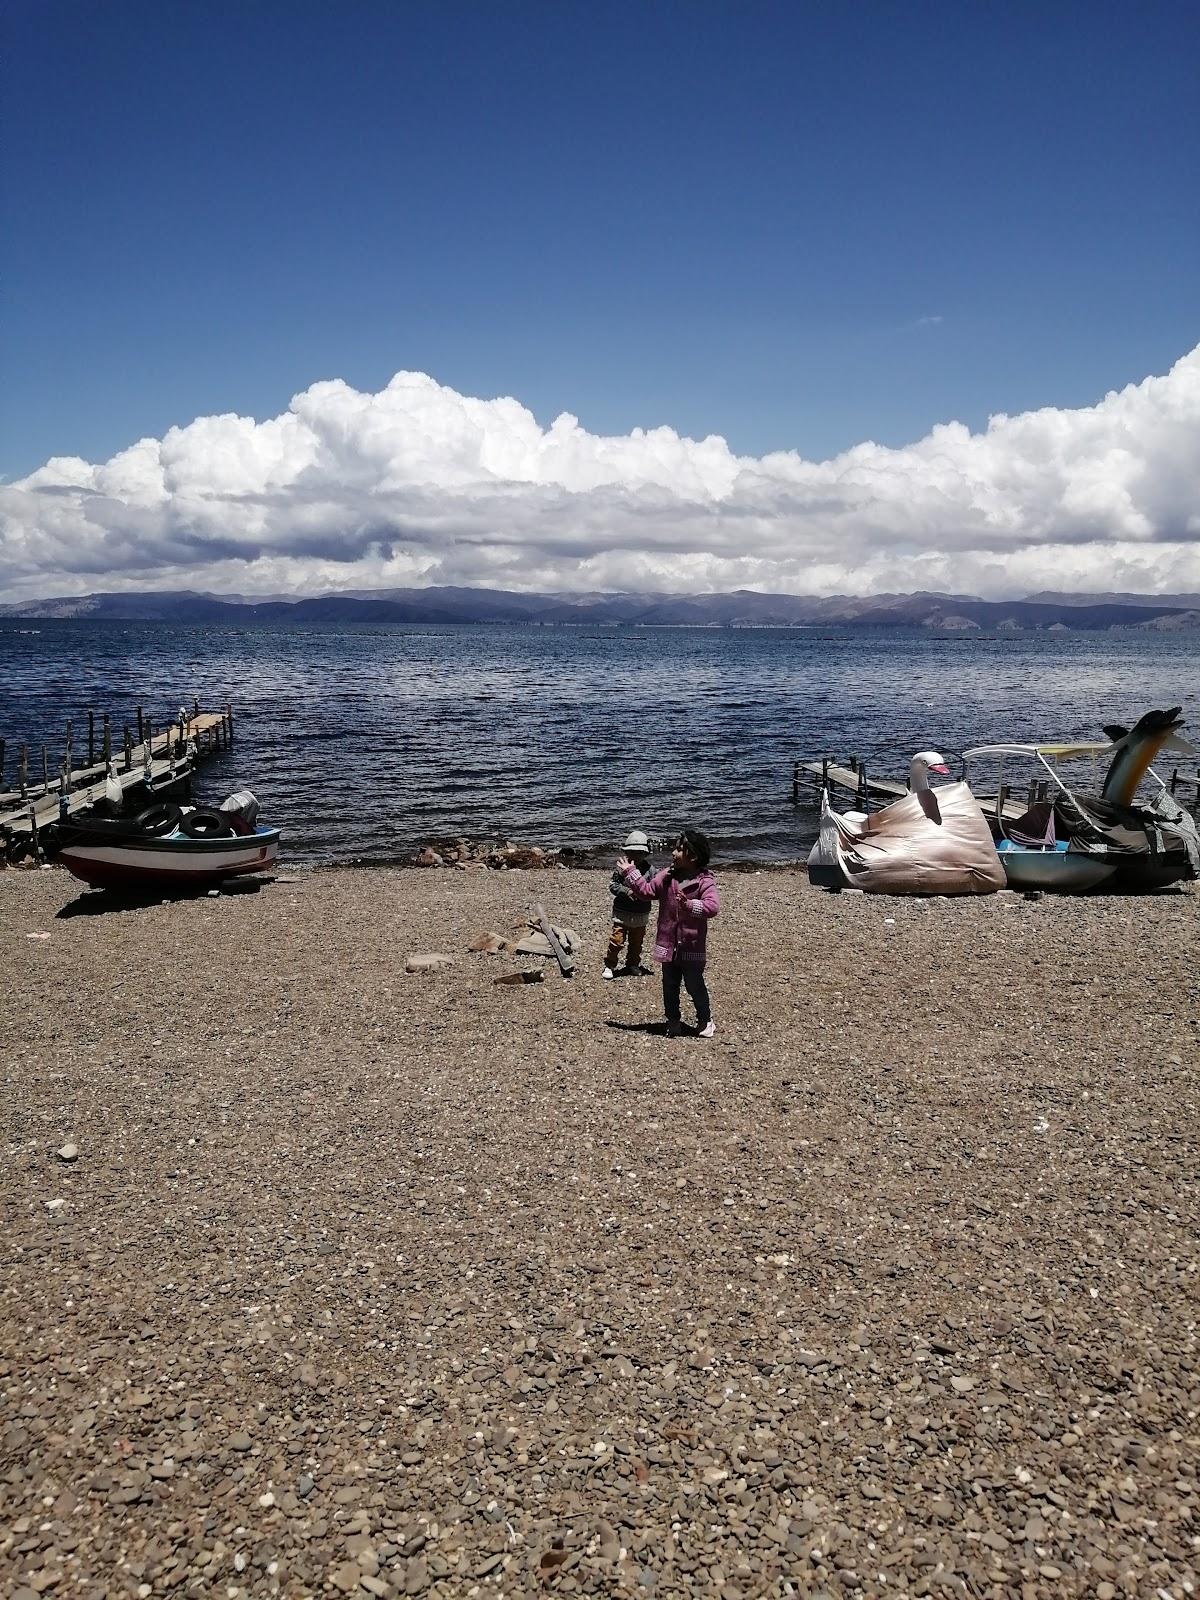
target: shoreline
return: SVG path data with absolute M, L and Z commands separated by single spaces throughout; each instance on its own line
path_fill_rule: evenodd
M 257 891 L 109 910 L 60 870 L 0 872 L 0 940 L 10 1000 L 4 1057 L 0 1421 L 0 1568 L 32 1592 L 244 1597 L 580 1594 L 782 1596 L 788 1593 L 1180 1597 L 1197 1576 L 1196 1271 L 1200 1267 L 1199 886 L 1149 898 L 910 900 L 820 893 L 799 872 L 717 873 L 724 904 L 709 941 L 716 1039 L 664 1038 L 658 978 L 600 983 L 608 871 L 284 869 Z M 508 931 L 536 899 L 583 941 L 576 979 L 496 988 L 494 977 L 540 961 L 466 953 L 479 931 Z M 444 971 L 405 974 L 411 952 L 453 955 Z

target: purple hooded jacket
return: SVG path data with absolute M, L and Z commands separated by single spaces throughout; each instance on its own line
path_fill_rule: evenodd
M 670 962 L 677 959 L 702 965 L 706 960 L 707 922 L 719 913 L 719 901 L 715 880 L 710 872 L 703 870 L 688 878 L 676 879 L 670 867 L 661 870 L 648 879 L 631 866 L 624 874 L 625 882 L 637 895 L 660 901 L 653 958 L 660 962 Z M 699 914 L 690 909 L 689 902 L 700 902 L 703 908 Z

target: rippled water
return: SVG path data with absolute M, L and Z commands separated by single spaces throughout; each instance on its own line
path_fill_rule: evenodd
M 858 753 L 880 775 L 902 776 L 912 752 L 932 745 L 947 751 L 994 739 L 1098 737 L 1102 722 L 1130 721 L 1149 707 L 1183 703 L 1194 733 L 1200 733 L 1200 667 L 1195 634 L 1038 635 L 991 638 L 800 630 L 610 629 L 469 626 L 366 629 L 175 628 L 164 625 L 2 620 L 0 624 L 0 736 L 8 740 L 6 777 L 15 774 L 17 744 L 49 745 L 52 771 L 58 764 L 66 718 L 74 718 L 76 758 L 86 738 L 86 711 L 111 714 L 116 744 L 139 703 L 161 728 L 181 703 L 235 707 L 235 746 L 204 765 L 197 792 L 208 800 L 249 785 L 261 799 L 264 820 L 281 823 L 291 860 L 393 859 L 429 838 L 508 837 L 551 845 L 609 846 L 634 825 L 664 835 L 688 820 L 711 831 L 725 857 L 793 858 L 806 848 L 817 830 L 815 804 L 790 802 L 791 769 L 798 757 Z

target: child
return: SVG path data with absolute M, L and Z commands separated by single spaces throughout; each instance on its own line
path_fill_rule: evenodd
M 612 923 L 609 942 L 604 959 L 603 978 L 610 981 L 614 978 L 622 946 L 627 943 L 625 972 L 631 975 L 640 975 L 647 970 L 641 967 L 640 960 L 649 914 L 649 901 L 627 889 L 619 870 L 615 870 L 609 887 L 613 896 Z M 649 842 L 645 832 L 633 829 L 625 840 L 623 849 L 626 853 L 619 860 L 630 858 L 640 874 L 645 875 L 650 867 Z
M 662 969 L 663 995 L 668 1035 L 680 1032 L 680 988 L 684 985 L 696 1009 L 696 1035 L 706 1039 L 714 1037 L 710 1000 L 704 979 L 707 921 L 719 913 L 719 901 L 715 881 L 708 869 L 711 853 L 709 839 L 697 829 L 684 829 L 677 839 L 670 867 L 647 879 L 634 862 L 624 855 L 618 859 L 617 870 L 626 885 L 641 897 L 660 900 L 654 954 Z

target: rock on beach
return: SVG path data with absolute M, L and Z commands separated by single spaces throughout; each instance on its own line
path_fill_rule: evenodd
M 1200 897 L 1194 888 L 1160 897 L 912 902 L 817 893 L 800 873 L 727 874 L 709 949 L 716 1038 L 664 1037 L 657 979 L 599 982 L 608 922 L 607 872 L 306 871 L 254 893 L 72 915 L 81 887 L 60 871 L 0 875 L 0 942 L 6 969 L 0 1181 L 0 1589 L 7 1593 L 153 1596 L 820 1595 L 1173 1597 L 1195 1588 L 1200 1507 L 1196 1346 Z M 511 929 L 535 899 L 582 938 L 576 979 L 496 986 L 532 958 L 468 949 L 480 929 Z M 405 976 L 407 953 L 454 953 L 434 982 Z

